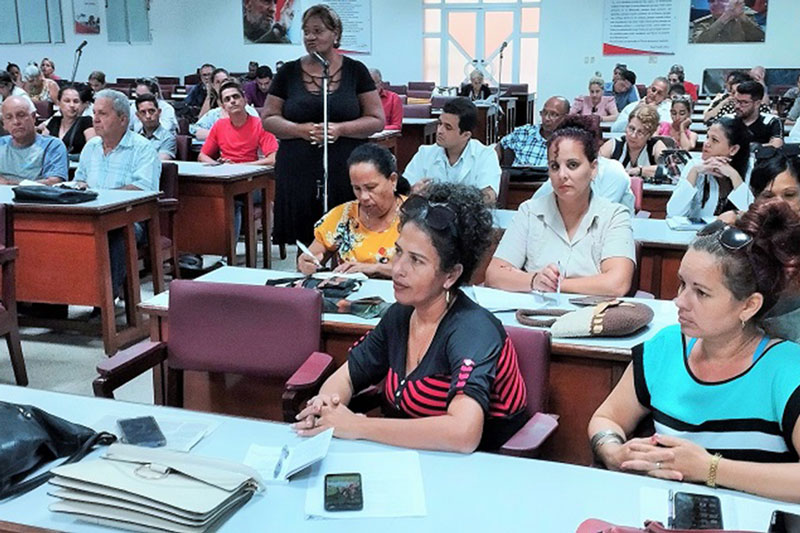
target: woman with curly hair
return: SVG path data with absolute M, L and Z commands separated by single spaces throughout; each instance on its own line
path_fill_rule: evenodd
M 396 301 L 375 328 L 351 349 L 347 361 L 323 385 L 318 395 L 311 399 L 294 426 L 300 436 L 312 436 L 331 427 L 339 438 L 370 440 L 405 447 L 468 453 L 478 449 L 498 448 L 525 423 L 526 389 L 518 366 L 516 352 L 501 323 L 490 313 L 476 304 L 458 288 L 469 280 L 490 240 L 492 232 L 492 216 L 477 188 L 447 183 L 433 183 L 418 195 L 411 195 L 400 210 L 400 233 L 392 266 L 392 277 Z M 386 419 L 357 416 L 347 408 L 353 393 L 383 381 Z
M 654 105 L 641 104 L 633 110 L 629 116 L 624 138 L 610 139 L 600 148 L 599 155 L 603 157 L 620 161 L 631 176 L 653 177 L 656 171 L 658 158 L 666 147 L 663 141 L 653 137 L 659 127 L 660 119 L 658 109 Z
M 395 158 L 388 149 L 372 143 L 366 143 L 355 149 L 347 160 L 351 185 L 357 200 L 343 203 L 332 209 L 316 223 L 314 230 L 314 241 L 309 248 L 313 255 L 303 253 L 298 256 L 298 270 L 306 274 L 314 273 L 335 254 L 338 264 L 334 271 L 347 272 L 362 272 L 368 276 L 390 278 L 392 269 L 391 264 L 399 231 L 400 206 L 407 199 L 397 191 L 408 193 L 408 183 L 397 175 Z
M 548 164 L 552 192 L 542 197 L 530 199 L 522 204 L 503 237 L 486 272 L 486 284 L 509 291 L 557 291 L 597 295 L 623 296 L 629 291 L 634 271 L 635 251 L 629 212 L 625 207 L 593 193 L 591 186 L 598 166 L 597 144 L 590 117 L 570 116 L 548 140 Z

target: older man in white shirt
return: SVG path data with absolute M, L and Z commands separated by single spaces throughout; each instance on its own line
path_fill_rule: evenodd
M 477 122 L 477 110 L 474 104 L 465 98 L 456 98 L 443 106 L 437 129 L 436 145 L 421 146 L 407 166 L 403 174 L 416 191 L 432 181 L 444 181 L 474 186 L 481 190 L 487 203 L 493 204 L 496 200 L 499 189 L 501 169 L 495 151 L 472 138 L 472 131 Z
M 660 122 L 672 122 L 671 113 L 671 101 L 668 97 L 669 83 L 667 79 L 663 77 L 656 77 L 648 88 L 647 92 L 644 99 L 640 101 L 630 103 L 623 108 L 611 128 L 611 132 L 624 132 L 628 124 L 629 116 L 636 107 L 643 103 L 656 106 L 659 114 Z

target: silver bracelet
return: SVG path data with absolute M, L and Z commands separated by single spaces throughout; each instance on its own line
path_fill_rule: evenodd
M 608 430 L 603 430 L 596 433 L 590 438 L 590 444 L 593 455 L 597 456 L 597 453 L 600 447 L 611 442 L 614 442 L 618 444 L 623 444 L 625 440 L 622 436 L 615 431 L 610 429 Z

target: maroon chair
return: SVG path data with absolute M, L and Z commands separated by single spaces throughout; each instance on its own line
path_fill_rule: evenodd
M 183 406 L 183 371 L 193 371 L 267 377 L 291 384 L 284 394 L 284 411 L 298 409 L 307 398 L 295 392 L 314 385 L 318 388 L 333 371 L 333 360 L 331 356 L 319 352 L 321 341 L 322 296 L 317 290 L 178 280 L 171 283 L 169 289 L 169 338 L 167 342 L 144 341 L 105 360 L 97 368 L 99 375 L 92 384 L 96 396 L 112 398 L 115 389 L 156 365 L 165 363 L 167 368 L 167 389 L 165 397 L 167 405 Z
M 432 92 L 435 87 L 435 82 L 430 81 L 424 81 L 422 82 L 408 82 L 407 86 L 408 90 L 415 90 Z
M 180 85 L 180 77 L 164 76 L 156 76 L 155 78 L 160 86 L 166 85 Z
M 540 447 L 559 425 L 556 416 L 546 414 L 548 397 L 550 350 L 550 335 L 547 331 L 521 327 L 505 327 L 517 353 L 519 366 L 526 386 L 527 396 L 526 412 L 529 417 L 528 422 L 521 428 L 497 451 L 502 454 L 529 457 L 534 457 L 538 455 Z M 312 372 L 315 362 L 312 357 L 303 368 L 302 376 L 288 382 L 286 392 L 298 392 L 302 384 L 302 398 L 310 398 L 315 394 L 323 380 L 317 379 Z M 349 407 L 358 411 L 366 411 L 377 407 L 384 397 L 382 385 L 377 385 L 357 393 L 350 402 Z M 293 421 L 300 408 L 300 403 L 296 410 L 285 412 L 285 422 Z
M 160 178 L 160 189 L 163 195 L 158 199 L 159 207 L 160 248 L 162 261 L 170 263 L 172 268 L 171 272 L 174 279 L 180 279 L 180 269 L 178 265 L 178 254 L 174 218 L 179 205 L 178 194 L 178 167 L 176 163 L 163 162 Z M 149 256 L 148 246 L 145 244 L 137 249 L 138 258 L 144 262 L 148 268 Z
M 439 109 L 443 108 L 445 104 L 451 101 L 457 97 L 450 96 L 442 96 L 432 96 L 431 101 L 431 107 L 434 109 Z
M 389 84 L 386 86 L 387 90 L 394 92 L 399 95 L 406 95 L 408 88 L 406 85 L 393 85 Z
M 503 169 L 500 178 L 499 189 L 497 193 L 496 206 L 500 209 L 508 209 L 508 195 L 510 184 L 510 179 L 511 171 L 508 169 Z
M 0 335 L 5 337 L 17 385 L 24 386 L 29 384 L 20 341 L 15 288 L 15 260 L 19 251 L 14 246 L 13 211 L 11 206 L 0 204 L 0 246 L 0 267 L 2 271 L 2 285 L 0 295 Z
M 407 92 L 407 97 L 409 98 L 426 99 L 430 99 L 432 96 L 432 91 L 428 90 L 415 90 L 409 89 Z
M 499 88 L 509 94 L 528 94 L 528 83 L 520 84 L 514 84 L 502 83 Z
M 431 118 L 432 114 L 431 113 L 432 106 L 429 104 L 407 104 L 403 106 L 403 118 Z
M 193 73 L 195 74 L 191 74 L 184 76 L 184 85 L 188 86 L 191 85 L 195 85 L 199 83 L 200 83 L 200 75 L 197 73 Z M 187 86 L 187 90 L 189 90 L 188 88 Z
M 178 134 L 176 137 L 176 159 L 180 161 L 191 161 L 191 145 L 192 139 L 189 135 L 183 134 Z M 179 121 L 185 119 L 179 119 Z
M 50 118 L 53 113 L 53 106 L 52 102 L 46 101 L 34 101 L 34 105 L 36 109 L 37 116 L 38 122 L 46 120 Z
M 643 180 L 641 177 L 633 176 L 630 179 L 630 187 L 632 192 L 634 196 L 634 210 L 637 214 L 641 209 L 643 193 Z

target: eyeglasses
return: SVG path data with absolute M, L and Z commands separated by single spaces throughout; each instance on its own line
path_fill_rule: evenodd
M 626 130 L 631 136 L 636 137 L 645 137 L 650 135 L 652 133 L 648 130 L 644 129 L 637 129 L 634 127 L 629 125 Z
M 738 251 L 743 249 L 750 245 L 753 239 L 752 236 L 738 228 L 731 226 L 720 220 L 716 220 L 701 229 L 697 233 L 697 237 L 705 236 L 716 235 L 720 244 L 727 249 L 733 251 Z
M 410 195 L 400 208 L 401 212 L 405 215 L 412 218 L 420 218 L 424 220 L 428 226 L 437 231 L 450 230 L 454 236 L 458 235 L 456 224 L 457 215 L 453 208 L 447 203 L 437 202 L 431 202 L 425 197 L 418 195 Z
M 542 110 L 540 113 L 541 118 L 546 119 L 556 119 L 560 118 L 563 114 L 556 112 L 551 112 Z

